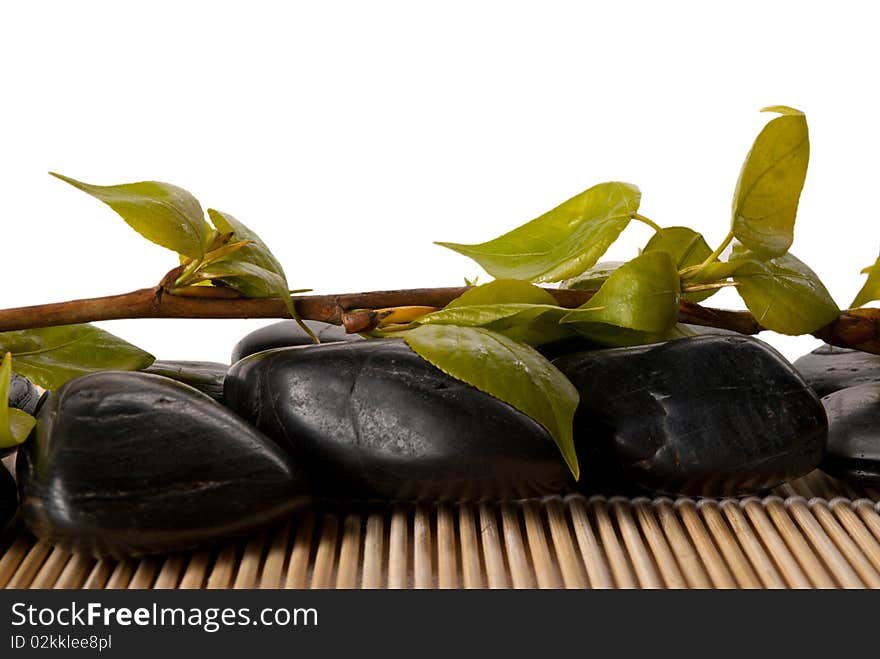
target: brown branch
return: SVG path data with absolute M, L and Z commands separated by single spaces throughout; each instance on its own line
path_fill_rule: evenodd
M 190 289 L 186 295 L 172 295 L 160 287 L 143 289 L 120 295 L 0 310 L 0 332 L 97 321 L 140 318 L 289 318 L 284 301 L 279 298 L 243 299 L 225 289 L 202 287 Z M 333 295 L 294 295 L 295 307 L 302 318 L 346 326 L 348 333 L 372 330 L 383 313 L 394 307 L 443 307 L 466 291 L 468 287 L 408 289 Z M 812 334 L 832 345 L 880 354 L 880 308 L 846 310 L 833 322 Z M 679 322 L 731 330 L 744 334 L 756 334 L 765 330 L 749 312 L 714 309 L 683 301 L 679 308 Z M 562 307 L 572 308 L 582 305 L 594 295 L 595 291 L 546 289 Z

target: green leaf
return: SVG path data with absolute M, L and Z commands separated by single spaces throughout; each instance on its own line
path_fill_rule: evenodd
M 786 252 L 792 244 L 794 227 L 799 200 L 805 179 L 809 158 L 809 138 L 806 118 L 802 112 L 783 106 L 773 106 L 765 111 L 783 112 L 781 116 L 770 121 L 759 134 L 745 161 L 735 190 L 733 206 L 733 230 L 736 237 L 743 245 L 764 257 L 778 256 Z
M 668 253 L 660 251 L 646 252 L 626 263 L 613 273 L 595 295 L 586 303 L 563 317 L 562 323 L 598 322 L 636 330 L 652 332 L 664 332 L 673 327 L 677 321 L 680 292 L 680 284 L 677 271 Z
M 55 389 L 70 379 L 88 373 L 105 370 L 140 370 L 150 365 L 154 360 L 153 356 L 115 336 L 92 325 L 79 324 L 0 333 L 0 352 L 11 352 L 15 360 L 15 371 L 45 389 Z
M 527 415 L 546 428 L 556 443 L 575 478 L 579 478 L 579 467 L 573 439 L 573 418 L 579 399 L 577 391 L 567 378 L 545 358 L 533 349 L 486 328 L 445 325 L 425 325 L 400 333 L 412 350 L 445 373 L 505 402 Z
M 607 261 L 598 263 L 576 277 L 566 280 L 561 283 L 561 288 L 581 290 L 598 290 L 613 272 L 621 267 L 625 263 L 621 261 Z
M 840 310 L 817 275 L 804 263 L 791 254 L 786 254 L 770 260 L 763 260 L 741 246 L 736 246 L 731 261 L 743 262 L 733 275 L 739 293 L 749 310 L 760 324 L 770 330 L 789 335 L 809 334 L 833 321 L 839 314 Z
M 100 186 L 84 183 L 57 173 L 50 174 L 104 202 L 120 215 L 133 229 L 152 242 L 183 255 L 196 259 L 202 258 L 208 245 L 210 230 L 199 202 L 186 190 L 167 183 L 150 181 L 110 186 Z
M 574 277 L 594 265 L 627 226 L 640 204 L 640 193 L 637 187 L 628 183 L 612 182 L 597 185 L 565 202 L 547 213 L 499 237 L 484 243 L 473 245 L 439 242 L 435 244 L 449 248 L 473 259 L 492 275 L 499 278 L 521 279 L 537 282 L 552 282 Z
M 527 282 L 513 279 L 499 279 L 470 289 L 448 304 L 445 309 L 467 306 L 506 303 L 544 304 L 556 305 L 556 300 L 548 291 Z
M 702 235 L 686 227 L 670 227 L 662 229 L 654 234 L 645 247 L 642 252 L 663 251 L 669 254 L 677 270 L 699 265 L 712 255 L 712 251 Z M 710 297 L 717 291 L 711 290 L 702 292 L 683 293 L 682 298 L 692 302 L 698 303 Z
M 684 324 L 677 324 L 667 331 L 661 332 L 649 332 L 629 329 L 601 323 L 572 323 L 567 325 L 573 328 L 577 333 L 600 345 L 612 347 L 625 347 L 651 344 L 699 335 Z
M 880 299 L 880 257 L 872 266 L 862 270 L 861 274 L 867 274 L 868 278 L 860 290 L 851 304 L 851 308 L 861 307 L 869 302 Z
M 454 325 L 472 327 L 483 327 L 504 334 L 510 338 L 531 345 L 540 345 L 571 336 L 573 331 L 559 325 L 559 321 L 569 310 L 553 304 L 500 303 L 450 307 L 425 315 L 417 321 L 422 325 Z
M 251 298 L 276 297 L 283 299 L 290 314 L 311 337 L 318 342 L 312 330 L 301 321 L 289 293 L 290 288 L 281 264 L 258 235 L 244 224 L 228 214 L 209 208 L 208 214 L 216 229 L 222 234 L 233 234 L 235 241 L 248 241 L 246 245 L 229 254 L 206 265 L 199 273 L 204 278 L 215 279 Z
M 11 354 L 7 352 L 0 364 L 0 449 L 14 447 L 25 441 L 36 422 L 35 418 L 18 409 L 10 408 L 8 403 L 11 378 L 12 373 L 11 366 L 12 359 Z

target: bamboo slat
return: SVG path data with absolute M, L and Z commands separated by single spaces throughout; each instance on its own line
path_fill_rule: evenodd
M 81 554 L 73 554 L 34 539 L 19 525 L 0 540 L 0 588 L 166 589 L 185 588 L 866 588 L 880 588 L 880 493 L 871 489 L 859 490 L 816 472 L 802 479 L 782 486 L 766 496 L 716 500 L 572 495 L 520 502 L 436 504 L 318 504 L 269 531 L 208 551 L 124 561 L 100 560 Z

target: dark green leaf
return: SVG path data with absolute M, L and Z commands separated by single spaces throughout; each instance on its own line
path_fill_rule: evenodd
M 678 274 L 668 253 L 659 251 L 645 253 L 626 263 L 613 273 L 595 295 L 586 303 L 563 317 L 562 322 L 569 323 L 595 322 L 650 332 L 664 332 L 673 327 L 677 321 L 680 286 Z
M 10 382 L 12 373 L 11 366 L 11 354 L 7 352 L 0 363 L 0 449 L 13 447 L 23 443 L 36 423 L 34 418 L 21 410 L 10 408 L 8 403 Z
M 648 332 L 619 327 L 602 323 L 574 323 L 566 325 L 574 329 L 579 334 L 600 345 L 612 347 L 624 347 L 650 344 L 691 337 L 698 334 L 683 324 L 677 324 L 669 330 L 664 332 Z
M 104 370 L 140 370 L 150 365 L 154 360 L 153 356 L 115 336 L 92 325 L 80 324 L 0 333 L 0 352 L 11 352 L 14 358 L 15 371 L 38 385 L 48 389 L 55 389 L 68 380 L 84 374 Z
M 561 288 L 581 290 L 598 290 L 604 283 L 612 273 L 625 263 L 621 261 L 608 261 L 598 263 L 576 277 L 566 280 L 561 283 Z
M 490 241 L 474 245 L 441 242 L 437 243 L 474 259 L 488 272 L 496 277 L 528 280 L 536 282 L 552 282 L 574 277 L 593 266 L 626 227 L 639 206 L 640 193 L 637 187 L 627 183 L 611 182 L 594 186 L 534 220 Z
M 766 328 L 784 334 L 794 335 L 809 334 L 834 320 L 839 314 L 839 309 L 818 276 L 805 264 L 789 253 L 766 261 L 740 246 L 736 247 L 731 258 L 731 262 L 743 262 L 732 276 L 737 285 L 737 289 L 749 310 L 760 324 Z
M 712 250 L 706 242 L 702 235 L 686 227 L 668 227 L 654 233 L 642 252 L 664 251 L 669 254 L 677 270 L 700 265 L 712 254 Z M 681 294 L 683 299 L 693 302 L 698 303 L 712 296 L 716 291 L 711 290 Z
M 445 325 L 425 325 L 400 333 L 410 347 L 423 358 L 447 374 L 505 402 L 532 418 L 546 428 L 556 443 L 576 479 L 580 475 L 573 439 L 573 417 L 579 398 L 576 390 L 566 377 L 545 358 L 533 349 L 486 328 Z
M 809 158 L 809 137 L 806 119 L 802 112 L 782 106 L 775 106 L 764 110 L 783 113 L 780 117 L 771 120 L 760 133 L 746 159 L 735 190 L 733 208 L 733 230 L 736 237 L 743 245 L 764 257 L 778 256 L 786 252 L 792 244 L 795 220 L 800 196 L 806 175 Z
M 880 299 L 880 257 L 872 266 L 862 270 L 862 274 L 867 274 L 868 278 L 863 286 L 856 296 L 851 305 L 851 308 L 861 307 L 869 302 Z
M 200 204 L 189 192 L 171 184 L 153 181 L 149 181 L 110 186 L 90 185 L 56 173 L 51 174 L 56 177 L 104 202 L 120 215 L 133 229 L 152 242 L 183 255 L 196 259 L 202 258 L 208 246 L 210 228 L 206 221 Z

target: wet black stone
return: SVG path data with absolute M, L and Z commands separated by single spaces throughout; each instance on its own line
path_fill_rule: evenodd
M 40 391 L 26 378 L 13 373 L 10 384 L 8 402 L 11 407 L 25 411 L 29 414 L 33 414 L 41 395 Z
M 487 497 L 516 497 L 561 491 L 570 475 L 549 434 L 535 421 L 501 401 L 448 376 L 413 353 L 400 339 L 327 344 L 304 350 L 295 348 L 275 350 L 254 355 L 236 363 L 226 377 L 225 402 L 288 449 L 313 477 L 314 486 L 328 496 L 394 499 L 477 499 Z
M 233 349 L 231 361 L 233 364 L 244 357 L 268 349 L 306 345 L 313 345 L 313 341 L 293 319 L 272 324 L 249 333 L 239 341 Z M 356 334 L 349 334 L 340 326 L 330 324 L 317 321 L 305 320 L 305 324 L 313 331 L 322 343 L 330 343 L 346 341 L 363 341 L 362 337 Z
M 18 499 L 16 482 L 10 472 L 0 463 L 0 531 L 2 531 L 15 514 L 18 506 Z
M 829 419 L 829 432 L 826 453 L 821 468 L 828 473 L 846 480 L 871 485 L 880 484 L 880 382 L 848 388 L 833 393 L 821 399 Z
M 613 487 L 621 483 L 663 493 L 710 496 L 735 495 L 761 491 L 812 471 L 820 462 L 827 433 L 827 420 L 819 399 L 783 357 L 760 340 L 738 336 L 703 336 L 647 346 L 596 351 L 561 358 L 553 362 L 570 378 L 580 392 L 581 401 L 575 420 L 576 445 L 586 484 L 603 482 Z
M 823 345 L 810 353 L 801 357 L 793 363 L 795 367 L 818 395 L 822 397 L 845 388 L 871 383 L 880 383 L 880 355 L 874 355 L 860 351 Z
M 13 408 L 19 409 L 33 415 L 38 407 L 42 394 L 28 379 L 13 373 L 10 382 L 8 401 L 9 406 Z M 18 447 L 0 447 L 0 458 L 4 457 L 16 451 Z
M 169 378 L 193 387 L 218 401 L 222 401 L 223 391 L 223 385 L 228 365 L 215 362 L 191 361 L 177 361 L 157 360 L 144 371 Z
M 39 409 L 37 433 L 19 451 L 17 463 L 23 519 L 38 537 L 65 547 L 115 557 L 187 549 L 246 534 L 276 522 L 305 502 L 305 478 L 278 446 L 217 402 L 186 385 L 152 374 L 108 371 L 79 377 L 60 387 Z

